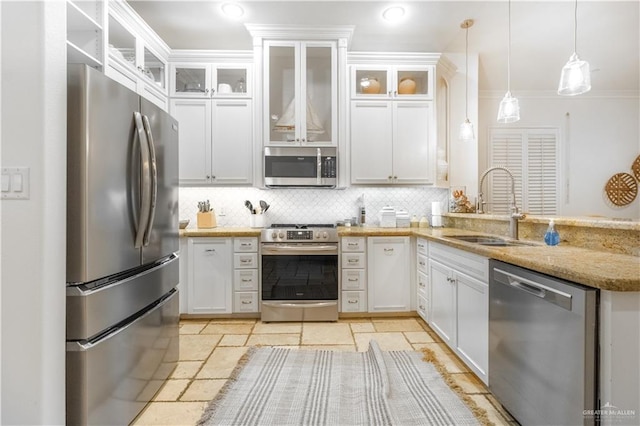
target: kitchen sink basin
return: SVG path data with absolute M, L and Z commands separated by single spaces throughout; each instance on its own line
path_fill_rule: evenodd
M 454 239 L 470 243 L 488 246 L 504 247 L 511 246 L 530 246 L 536 244 L 515 240 L 506 239 L 499 237 L 487 235 L 459 235 L 457 236 L 449 236 L 446 238 Z

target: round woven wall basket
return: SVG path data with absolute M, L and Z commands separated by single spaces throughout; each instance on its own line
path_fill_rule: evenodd
M 632 170 L 635 177 L 637 181 L 640 181 L 640 154 L 635 160 L 633 164 L 632 165 Z
M 610 201 L 617 206 L 624 206 L 633 202 L 637 195 L 638 189 L 638 185 L 634 176 L 627 173 L 617 173 L 610 178 L 606 184 L 605 189 L 607 195 Z

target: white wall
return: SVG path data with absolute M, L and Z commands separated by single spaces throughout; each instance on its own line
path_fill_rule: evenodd
M 617 218 L 630 218 L 640 221 L 640 196 L 628 206 L 616 207 L 609 202 L 604 193 L 604 188 L 610 177 L 619 172 L 631 173 L 631 165 L 640 152 L 640 105 L 638 93 L 590 93 L 575 97 L 562 97 L 554 93 L 520 93 L 516 90 L 512 90 L 514 96 L 519 99 L 521 111 L 521 121 L 508 125 L 498 125 L 496 119 L 499 102 L 504 94 L 482 93 L 480 97 L 479 162 L 480 171 L 487 169 L 487 141 L 489 127 L 535 127 L 548 126 L 560 129 L 560 135 L 563 182 L 563 194 L 560 204 L 560 214 L 566 216 L 596 215 Z
M 473 200 L 477 193 L 477 187 L 479 174 L 478 167 L 478 137 L 480 133 L 478 119 L 478 55 L 470 53 L 468 60 L 468 77 L 465 74 L 465 54 L 449 54 L 445 55 L 456 65 L 457 71 L 450 82 L 451 114 L 450 127 L 451 131 L 450 142 L 450 187 L 457 187 L 464 186 L 469 199 Z M 468 78 L 468 116 L 474 127 L 475 137 L 474 142 L 464 142 L 459 140 L 460 125 L 465 121 L 465 78 Z
M 66 58 L 65 54 L 66 22 L 65 1 L 31 2 L 1 2 L 2 104 L 2 167 L 30 167 L 30 199 L 21 201 L 2 201 L 2 233 L 1 238 L 2 270 L 1 307 L 2 365 L 1 386 L 2 408 L 0 424 L 63 424 L 65 420 L 65 246 L 66 224 Z

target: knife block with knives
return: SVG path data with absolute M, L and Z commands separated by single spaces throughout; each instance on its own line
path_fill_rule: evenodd
M 210 206 L 209 200 L 201 202 L 198 202 L 197 225 L 198 228 L 216 228 L 217 224 L 214 210 Z

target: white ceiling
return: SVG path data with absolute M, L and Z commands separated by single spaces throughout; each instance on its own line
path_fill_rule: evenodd
M 349 51 L 442 52 L 464 52 L 465 31 L 459 27 L 462 21 L 469 18 L 476 21 L 469 31 L 469 52 L 480 54 L 480 90 L 506 90 L 506 74 L 508 6 L 507 1 L 445 1 L 415 0 L 394 2 L 382 1 L 237 1 L 247 11 L 241 19 L 233 22 L 222 15 L 219 1 L 204 1 L 128 0 L 128 2 L 172 49 L 252 50 L 252 40 L 244 24 L 353 25 L 355 29 Z M 578 55 L 591 64 L 593 90 L 640 90 L 640 1 L 599 1 L 581 0 L 578 4 Z M 511 90 L 556 90 L 560 70 L 573 51 L 573 31 L 574 1 L 533 1 L 513 0 L 511 6 L 512 47 L 511 64 Z M 409 14 L 400 24 L 390 25 L 382 20 L 381 11 L 390 4 L 402 4 Z

